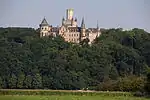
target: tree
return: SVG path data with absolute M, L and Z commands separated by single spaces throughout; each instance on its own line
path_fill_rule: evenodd
M 3 87 L 3 81 L 1 77 L 0 78 L 0 89 L 4 88 Z
M 55 37 L 39 37 L 39 30 L 35 30 L 31 28 L 0 28 L 0 67 L 0 74 L 1 78 L 0 81 L 1 87 L 7 89 L 12 88 L 16 88 L 23 89 L 21 88 L 34 89 L 38 89 L 42 88 L 47 89 L 68 89 L 66 90 L 75 89 L 80 89 L 88 87 L 95 87 L 100 84 L 100 86 L 104 84 L 107 89 L 114 84 L 118 82 L 118 79 L 123 79 L 120 83 L 122 87 L 125 87 L 129 84 L 125 84 L 121 82 L 129 82 L 130 79 L 135 80 L 129 77 L 132 76 L 136 76 L 136 79 L 146 75 L 146 71 L 149 67 L 150 63 L 149 59 L 150 51 L 150 34 L 144 30 L 135 28 L 134 30 L 125 31 L 121 28 L 117 29 L 101 29 L 102 34 L 90 45 L 88 45 L 89 41 L 88 39 L 84 39 L 80 44 L 75 44 L 66 42 L 63 38 L 59 36 Z M 136 84 L 136 80 L 130 86 L 134 87 Z M 107 82 L 107 84 L 104 83 Z
M 17 78 L 15 74 L 12 74 L 10 79 L 9 82 L 9 86 L 12 90 L 13 89 L 17 88 L 17 84 L 16 86 L 17 82 Z
M 42 88 L 42 78 L 40 74 L 38 73 L 36 73 L 33 77 L 32 84 L 32 88 L 37 89 L 38 89 Z
M 149 95 L 150 93 L 150 70 L 148 70 L 147 79 L 145 86 L 146 93 L 147 91 Z
M 19 73 L 19 74 L 17 82 L 17 88 L 21 89 L 25 87 L 23 86 L 24 84 L 25 76 L 23 72 Z
M 32 77 L 31 75 L 26 75 L 25 78 L 23 86 L 24 88 L 29 89 L 33 88 L 32 85 L 32 80 L 33 82 Z

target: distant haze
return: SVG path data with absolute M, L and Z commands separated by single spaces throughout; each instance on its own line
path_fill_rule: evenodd
M 97 19 L 101 28 L 115 28 L 119 27 L 127 29 L 134 28 L 134 27 L 141 28 L 145 29 L 145 30 L 150 32 L 150 0 L 0 0 L 0 27 L 31 27 L 38 28 L 40 23 L 44 16 L 45 16 L 47 20 L 50 24 L 54 26 L 61 25 L 61 20 L 63 16 L 66 17 L 66 9 L 69 8 L 73 8 L 74 10 L 74 16 L 78 18 L 78 25 L 80 25 L 82 17 L 84 16 L 85 18 L 86 27 L 96 27 Z

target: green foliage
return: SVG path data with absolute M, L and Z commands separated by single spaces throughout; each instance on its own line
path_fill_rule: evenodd
M 86 88 L 91 88 L 95 87 L 100 84 L 100 86 L 105 88 L 101 90 L 116 90 L 118 89 L 122 91 L 134 91 L 141 88 L 140 82 L 143 82 L 139 78 L 146 75 L 146 72 L 150 65 L 149 61 L 150 57 L 150 35 L 143 30 L 139 29 L 135 29 L 128 31 L 124 31 L 120 28 L 121 29 L 105 29 L 101 30 L 103 34 L 95 40 L 92 45 L 88 45 L 89 40 L 87 38 L 79 44 L 66 43 L 62 37 L 45 37 L 39 38 L 38 30 L 35 30 L 31 28 L 0 28 L 0 88 L 11 89 L 15 88 L 20 89 L 55 89 L 72 90 L 76 90 Z M 115 84 L 119 84 L 118 88 L 112 87 Z M 133 79 L 129 77 L 133 75 L 137 78 Z M 133 81 L 128 81 L 131 79 Z
M 149 68 L 147 76 L 147 80 L 145 84 L 145 87 L 146 93 L 147 91 L 150 96 L 150 70 Z
M 18 77 L 17 86 L 17 88 L 22 89 L 24 84 L 25 76 L 23 73 L 20 73 Z
M 26 90 L 12 90 L 6 89 L 8 90 L 0 90 L 0 95 L 44 95 L 42 96 L 46 95 L 51 96 L 55 95 L 60 96 L 70 95 L 79 96 L 132 96 L 132 93 L 126 92 L 104 92 L 88 91 L 79 91 L 71 90 L 73 91 L 68 90 L 70 91 L 64 90 L 28 90 L 30 89 Z
M 129 91 L 127 92 L 132 91 L 134 92 L 139 90 L 140 91 L 141 90 L 142 91 L 144 87 L 145 82 L 144 78 L 140 77 L 131 76 L 127 77 L 119 79 L 119 81 L 117 83 L 118 87 L 120 91 Z
M 4 88 L 3 87 L 3 81 L 1 77 L 0 78 L 0 89 Z
M 49 96 L 40 96 L 42 95 L 38 96 L 40 95 L 28 96 L 17 96 L 19 95 L 15 96 L 13 95 L 9 96 L 11 95 L 7 96 L 1 95 L 0 98 L 2 100 L 12 100 L 10 99 L 15 100 L 27 100 L 25 99 L 32 100 L 42 100 L 40 99 L 45 100 L 73 100 L 71 99 L 76 100 L 125 100 L 123 99 L 128 100 L 149 100 L 149 98 L 146 98 L 142 97 L 144 98 L 139 97 L 127 96 L 114 96 L 108 95 L 104 96 L 106 95 L 102 96 L 104 95 L 90 96 L 83 96 L 77 95 L 79 96 L 69 95 L 59 96 L 55 95 Z
M 131 91 L 133 92 L 138 91 L 142 91 L 144 87 L 145 81 L 145 79 L 141 77 L 132 76 L 128 76 L 130 77 L 120 78 L 116 81 L 114 80 L 108 80 L 103 82 L 97 86 L 96 90 L 101 91 L 124 91 L 128 92 Z

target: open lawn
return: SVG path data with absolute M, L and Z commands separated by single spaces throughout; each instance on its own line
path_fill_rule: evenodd
M 126 92 L 110 92 L 104 91 L 106 92 L 102 91 L 97 92 L 95 91 L 77 91 L 61 90 L 23 90 L 7 89 L 0 89 L 0 100 L 150 100 L 150 98 L 146 98 L 134 97 L 132 93 Z
M 14 95 L 13 96 L 7 95 L 3 96 L 5 95 L 1 95 L 0 98 L 0 100 L 150 100 L 150 99 L 146 98 L 141 98 L 129 96 L 114 96 L 116 97 L 110 96 L 75 96 L 71 95 L 65 96 L 56 96 L 58 95 L 52 96 L 26 96 L 28 95 L 24 96 L 20 96 Z

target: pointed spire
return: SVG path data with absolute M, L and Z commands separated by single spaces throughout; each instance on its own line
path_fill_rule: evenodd
M 62 21 L 65 21 L 65 18 L 63 16 Z
M 97 19 L 97 30 L 99 30 L 99 26 L 98 21 Z
M 65 25 L 65 18 L 63 16 L 62 21 L 62 25 Z
M 49 25 L 48 22 L 47 22 L 45 17 L 44 17 L 41 23 L 41 26 L 48 26 Z
M 76 23 L 77 22 L 77 18 L 75 18 Z
M 83 16 L 81 24 L 81 28 L 85 28 L 85 25 L 84 18 Z

